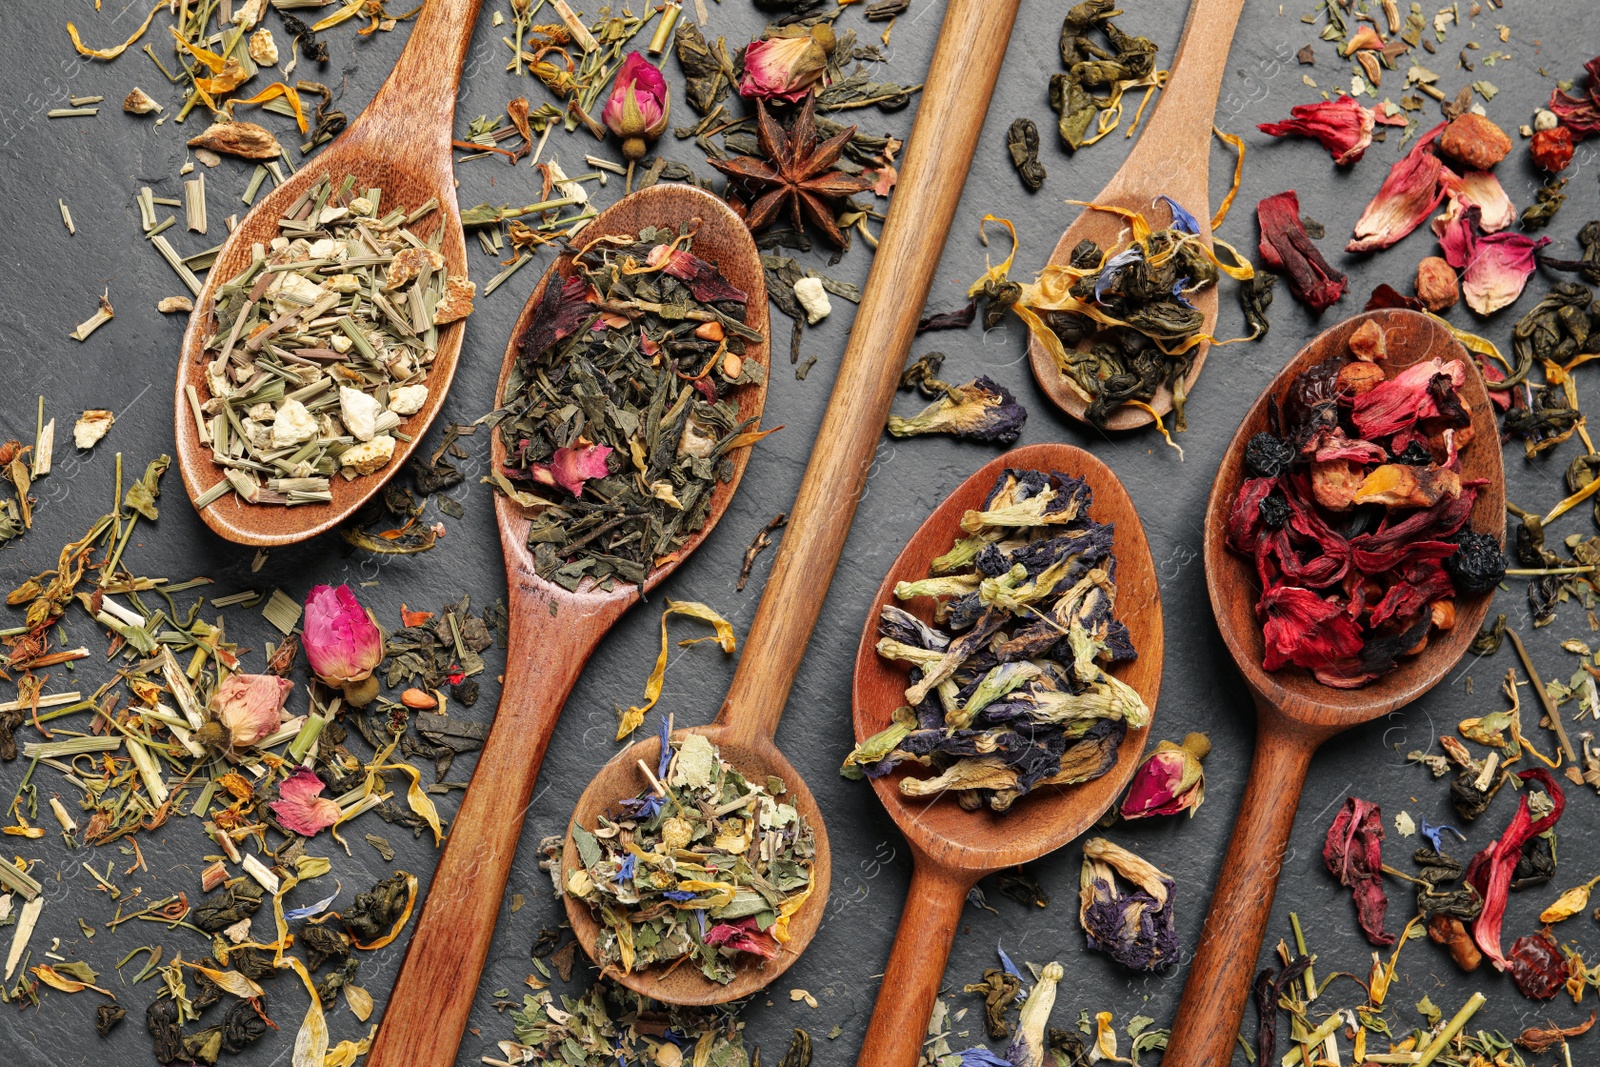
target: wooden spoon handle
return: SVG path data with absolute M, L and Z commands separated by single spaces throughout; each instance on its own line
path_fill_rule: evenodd
M 718 722 L 732 735 L 755 745 L 770 741 L 780 718 L 843 548 L 961 194 L 1020 0 L 950 0 L 907 146 L 904 163 L 831 397 L 779 550 Z
M 1263 936 L 1310 760 L 1321 739 L 1270 713 L 1260 716 L 1256 749 L 1246 791 L 1177 1013 L 1163 1067 L 1212 1067 L 1229 1064 L 1251 989 Z
M 1184 31 L 1170 66 L 1171 75 L 1140 138 L 1139 146 L 1149 145 L 1153 149 L 1171 151 L 1173 140 L 1187 148 L 1194 144 L 1208 144 L 1231 45 L 1244 0 L 1192 0 Z
M 859 1067 L 916 1067 L 967 894 L 983 872 L 954 870 L 939 865 L 919 854 L 914 862 L 911 885 L 865 1040 L 857 1061 Z
M 454 1064 L 490 944 L 526 812 L 545 751 L 567 697 L 597 643 L 629 602 L 615 599 L 577 618 L 551 617 L 546 594 L 534 587 L 519 589 L 516 574 L 512 574 L 512 626 L 501 703 L 454 822 L 367 1062 L 368 1067 L 449 1067 Z M 562 611 L 577 614 L 573 604 L 565 603 Z
M 466 52 L 482 0 L 427 0 L 416 18 L 405 48 L 378 92 L 350 129 L 374 149 L 393 155 L 395 147 L 434 153 L 447 173 L 451 167 L 450 145 L 457 94 Z

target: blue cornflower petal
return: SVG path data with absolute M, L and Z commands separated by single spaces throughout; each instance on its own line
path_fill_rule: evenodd
M 1104 262 L 1095 284 L 1094 297 L 1097 303 L 1103 302 L 1101 298 L 1104 290 L 1115 281 L 1115 275 L 1121 268 L 1139 260 L 1144 255 L 1143 250 L 1136 246 L 1124 250 Z
M 983 1046 L 977 1046 L 960 1052 L 960 1067 L 1012 1067 L 1011 1061 L 999 1056 Z
M 657 777 L 662 779 L 666 777 L 668 768 L 672 755 L 670 743 L 670 729 L 668 719 L 664 715 L 661 720 L 659 733 L 660 747 L 658 762 Z
M 630 853 L 624 858 L 614 879 L 619 885 L 631 880 L 634 876 L 637 864 L 637 857 Z
M 1157 197 L 1169 206 L 1173 216 L 1172 228 L 1197 236 L 1200 232 L 1199 223 L 1195 217 L 1172 198 L 1164 194 Z
M 1187 308 L 1193 309 L 1193 306 L 1184 294 L 1184 292 L 1192 279 L 1185 277 L 1175 281 L 1172 289 L 1172 293 L 1175 299 L 1183 306 Z
M 661 895 L 676 902 L 686 902 L 695 898 L 697 894 L 689 891 L 681 890 L 665 890 Z

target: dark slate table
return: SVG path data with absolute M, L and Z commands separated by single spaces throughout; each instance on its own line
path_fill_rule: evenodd
M 56 470 L 39 485 L 36 528 L 0 556 L 4 587 L 44 568 L 111 503 L 115 452 L 133 472 L 172 446 L 172 379 L 184 318 L 157 314 L 156 300 L 184 290 L 138 230 L 137 188 L 180 197 L 185 138 L 204 125 L 125 116 L 116 105 L 136 83 L 169 104 L 160 73 L 136 47 L 109 65 L 73 55 L 62 24 L 70 15 L 94 45 L 124 39 L 149 9 L 114 0 L 103 6 L 9 3 L 0 12 L 0 186 L 5 189 L 0 434 L 31 440 L 37 395 L 58 423 Z M 1253 254 L 1255 202 L 1290 187 L 1328 231 L 1322 251 L 1352 278 L 1352 292 L 1327 316 L 1312 315 L 1280 288 L 1267 341 L 1216 349 L 1192 398 L 1182 460 L 1152 432 L 1106 438 L 1058 415 L 1032 381 L 1020 325 L 924 335 L 913 351 L 944 350 L 949 381 L 986 373 L 1014 391 L 1032 413 L 1021 441 L 1068 440 L 1111 462 L 1141 509 L 1160 575 L 1169 642 L 1155 738 L 1209 730 L 1208 799 L 1197 817 L 1113 827 L 1108 836 L 1161 864 L 1175 879 L 1182 942 L 1195 944 L 1249 763 L 1253 729 L 1249 699 L 1212 624 L 1200 560 L 1202 511 L 1222 450 L 1251 399 L 1295 350 L 1384 281 L 1408 292 L 1416 261 L 1436 247 L 1426 227 L 1386 254 L 1352 258 L 1338 249 L 1401 147 L 1396 135 L 1343 172 L 1311 141 L 1273 143 L 1253 128 L 1307 101 L 1349 78 L 1349 68 L 1302 18 L 1308 0 L 1247 0 L 1215 121 L 1250 144 L 1243 190 L 1220 235 Z M 806 957 L 745 1012 L 749 1033 L 774 1063 L 793 1026 L 815 1034 L 818 1067 L 850 1064 L 866 1027 L 909 877 L 907 849 L 867 788 L 836 774 L 850 741 L 850 670 L 870 595 L 895 554 L 934 504 L 995 450 L 941 438 L 885 439 L 778 739 L 828 812 L 835 871 L 827 919 Z M 1514 658 L 1509 646 L 1489 662 L 1465 662 L 1424 701 L 1329 743 L 1314 764 L 1271 921 L 1269 943 L 1289 935 L 1289 911 L 1299 913 L 1325 974 L 1371 967 L 1348 895 L 1321 867 L 1320 842 L 1339 803 L 1353 793 L 1383 804 L 1391 861 L 1405 868 L 1418 839 L 1399 840 L 1391 820 L 1401 809 L 1432 823 L 1453 822 L 1446 786 L 1404 760 L 1465 717 L 1502 709 L 1500 682 Z M 415 557 L 368 558 L 331 537 L 271 553 L 252 574 L 253 551 L 217 539 L 194 515 L 175 471 L 167 475 L 160 522 L 142 526 L 126 562 L 144 575 L 215 578 L 215 593 L 281 588 L 299 600 L 312 582 L 349 582 L 389 626 L 404 603 L 433 609 L 468 592 L 477 609 L 505 594 L 481 435 L 468 441 L 467 481 L 449 494 L 466 508 L 434 551 Z M 1018 275 L 1036 269 L 1076 210 L 1061 201 L 1091 197 L 1118 166 L 1129 144 L 1120 132 L 1070 158 L 1057 144 L 1045 93 L 1065 3 L 1025 3 L 929 307 L 953 310 L 986 262 L 977 227 L 985 211 L 1015 219 L 1021 235 Z M 637 701 L 658 644 L 660 594 L 617 624 L 581 679 L 552 742 L 508 889 L 528 902 L 514 915 L 506 904 L 458 1063 L 475 1064 L 511 1026 L 492 1006 L 496 989 L 519 1001 L 533 939 L 563 915 L 535 861 L 538 840 L 559 831 L 589 775 L 614 753 L 615 708 Z M 156 941 L 202 956 L 200 939 L 134 923 L 84 939 L 76 918 L 103 924 L 115 911 L 79 864 L 132 863 L 117 847 L 68 853 L 43 810 L 50 841 L 6 838 L 5 853 L 34 857 L 49 900 L 32 943 L 35 964 L 58 937 L 60 955 L 88 960 L 131 1011 L 129 1021 L 105 1043 L 90 1031 L 95 995 L 46 994 L 39 1009 L 0 1011 L 0 1045 L 15 1064 L 148 1063 L 141 1016 L 154 988 L 129 989 L 112 968 L 135 945 Z M 985 885 L 996 913 L 968 907 L 944 980 L 973 1044 L 982 1038 L 981 1007 L 958 988 L 994 964 L 997 941 L 1017 960 L 1067 965 L 1053 1024 L 1070 1027 L 1083 1009 L 1171 1021 L 1186 971 L 1132 975 L 1085 949 L 1075 912 L 1079 850 L 1070 846 L 1031 868 L 1053 899 L 1047 909 L 1027 909 Z M 772 557 L 764 555 L 744 593 L 733 590 L 744 546 L 794 498 L 854 310 L 836 297 L 833 317 L 805 335 L 804 356 L 818 361 L 803 382 L 778 357 L 765 423 L 788 426 L 756 449 L 739 496 L 715 537 L 668 581 L 660 595 L 706 602 L 729 615 L 743 639 Z M 1596 50 L 1578 0 L 1488 6 L 1424 60 L 1448 94 L 1481 77 L 1500 89 L 1487 111 L 1511 132 Z M 1449 1014 L 1476 988 L 1491 998 L 1472 1025 L 1513 1032 L 1548 1017 L 1570 1025 L 1588 1009 L 1527 1001 L 1493 971 L 1463 977 L 1434 946 L 1409 947 L 1389 1003 L 1406 1026 L 1424 993 Z M 509 327 L 549 258 L 547 252 L 485 300 L 471 319 L 459 373 L 437 426 L 486 413 Z M 351 23 L 326 33 L 332 63 L 296 71 L 327 82 L 352 116 L 371 98 L 404 42 L 407 29 L 358 38 Z M 342 901 L 396 867 L 431 873 L 433 847 L 369 816 L 352 839 L 353 857 L 321 838 L 309 850 L 334 858 Z M 511 96 L 546 99 L 542 86 L 510 76 L 488 2 L 469 53 L 457 120 L 502 113 Z M 734 659 L 703 645 L 673 652 L 660 708 L 686 724 L 710 720 L 730 680 Z M 116 878 L 151 899 L 196 888 L 206 844 L 193 823 L 178 818 L 144 841 L 149 873 Z M 1576 788 L 1562 831 L 1558 885 L 1515 897 L 1505 929 L 1525 933 L 1557 890 L 1593 876 L 1595 797 Z M 939 31 L 941 3 L 915 0 L 895 25 L 885 78 L 920 81 Z M 1564 606 L 1555 625 L 1531 634 L 1520 583 L 1496 603 L 1521 625 L 1546 676 L 1564 679 L 1577 666 L 1558 641 L 1589 636 L 1580 607 Z M 537 200 L 536 173 L 489 158 L 458 168 L 462 204 Z M 1531 463 L 1507 449 L 1511 500 L 1541 512 L 1559 499 L 1572 444 Z M 1025 192 L 1005 155 L 1005 129 L 1020 114 L 1042 126 L 1048 179 L 1038 196 Z M 1596 207 L 1593 148 L 1579 146 L 1566 207 L 1551 230 L 1563 255 Z M 168 231 L 184 255 L 210 245 L 252 171 L 228 159 L 207 174 L 213 237 Z M 275 990 L 273 1014 L 284 1028 L 235 1062 L 286 1064 L 305 999 L 288 978 Z M 1186 6 L 1178 0 L 1139 0 L 1120 23 L 1173 52 Z M 711 4 L 710 30 L 738 48 L 767 18 L 743 0 Z M 92 452 L 77 453 L 69 435 L 77 411 L 111 407 L 118 423 Z M 1518 206 L 1529 204 L 1538 180 L 1518 143 L 1498 173 Z M 586 152 L 616 153 L 585 136 L 554 134 L 545 151 L 575 175 Z M 402 957 L 396 948 L 364 960 L 358 980 L 382 1002 Z M 272 633 L 256 611 L 229 609 L 229 634 L 257 653 Z M 1464 857 L 1488 842 L 1511 817 L 1509 790 L 1455 851 Z M 66 336 L 108 287 L 117 317 L 82 345 Z M 832 269 L 818 250 L 805 263 L 861 283 L 873 259 L 860 243 Z M 851 112 L 866 132 L 906 135 L 913 113 Z M 1482 322 L 1458 307 L 1451 319 L 1507 345 L 1516 310 Z M 107 97 L 97 118 L 46 120 L 71 94 Z M 491 717 L 503 654 L 493 651 L 479 704 L 462 715 Z M 1213 203 L 1227 190 L 1233 156 L 1217 143 L 1211 161 Z M 1557 929 L 1591 954 L 1600 942 L 1586 916 Z M 1587 504 L 1555 524 L 1554 535 L 1592 533 Z M 1242 330 L 1231 284 L 1224 287 L 1219 335 Z M 667 137 L 662 150 L 707 172 L 692 143 Z M 334 1040 L 365 1032 L 342 1006 L 330 1016 Z M 75 643 L 104 644 L 76 610 L 66 626 Z M 390 865 L 360 838 L 383 832 L 400 852 Z M 882 29 L 851 9 L 840 20 L 872 41 Z M 0 766 L 0 795 L 12 795 L 26 764 Z M 481 285 L 499 266 L 473 249 L 470 267 Z M 1455 68 L 1467 41 L 1481 42 L 1473 74 Z M 107 671 L 97 655 L 73 672 L 84 685 Z M 1530 713 L 1523 724 L 1546 752 L 1555 746 Z M 1409 892 L 1396 884 L 1393 930 L 1408 911 Z M 56 199 L 72 207 L 77 236 L 62 228 Z M 1297 66 L 1295 51 L 1315 42 L 1317 66 Z M 1399 98 L 1403 74 L 1389 73 L 1383 94 Z M 41 807 L 58 780 L 40 769 Z M 790 1001 L 790 989 L 810 990 L 820 1006 Z M 1523 310 L 1555 279 L 1535 278 Z M 603 206 L 621 191 L 615 178 L 596 197 Z M 693 121 L 679 91 L 675 122 Z M 439 798 L 448 819 L 460 795 Z M 263 120 L 288 138 L 285 119 Z

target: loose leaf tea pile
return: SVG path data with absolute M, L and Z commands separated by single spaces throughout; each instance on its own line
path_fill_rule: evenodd
M 1263 591 L 1257 606 L 1265 643 L 1264 667 L 1271 672 L 1294 664 L 1310 671 L 1323 685 L 1357 688 L 1394 669 L 1402 657 L 1420 651 L 1432 631 L 1453 628 L 1456 595 L 1489 592 L 1505 570 L 1496 539 L 1466 527 L 1480 485 L 1460 475 L 1459 450 L 1472 441 L 1471 414 L 1459 390 L 1467 371 L 1460 360 L 1418 362 L 1390 378 L 1374 359 L 1384 353 L 1383 330 L 1371 319 L 1351 334 L 1349 357 L 1334 357 L 1295 377 L 1281 405 L 1271 406 L 1269 431 L 1252 437 L 1245 454 L 1246 476 L 1234 499 L 1228 519 L 1228 546 L 1253 561 Z
M 636 585 L 706 524 L 717 484 L 733 478 L 733 452 L 762 437 L 740 413 L 738 390 L 763 380 L 766 368 L 754 357 L 764 337 L 745 325 L 748 295 L 731 285 L 712 264 L 694 255 L 690 223 L 679 232 L 647 228 L 634 237 L 595 239 L 573 257 L 571 275 L 552 278 L 519 344 L 520 357 L 510 373 L 496 417 L 506 457 L 493 479 L 502 491 L 534 511 L 528 538 L 538 575 L 573 590 L 587 578 L 606 590 L 616 580 Z
M 1059 114 L 1058 131 L 1063 145 L 1073 151 L 1098 140 L 1118 128 L 1123 114 L 1122 96 L 1130 89 L 1146 89 L 1144 100 L 1138 109 L 1141 114 L 1151 95 L 1164 83 L 1166 71 L 1156 71 L 1157 46 L 1147 38 L 1131 36 L 1121 31 L 1110 19 L 1122 13 L 1113 0 L 1083 0 L 1069 10 L 1063 22 L 1059 45 L 1061 59 L 1068 72 L 1051 75 L 1049 86 L 1050 107 Z M 1102 36 L 1109 47 L 1101 47 L 1094 34 Z
M 1146 408 L 1162 386 L 1172 390 L 1175 430 L 1185 429 L 1185 379 L 1192 365 L 1192 350 L 1202 342 L 1217 343 L 1204 329 L 1204 314 L 1188 298 L 1216 283 L 1220 272 L 1244 281 L 1255 275 L 1247 261 L 1222 262 L 1202 240 L 1198 220 L 1174 200 L 1164 197 L 1173 217 L 1170 226 L 1154 231 L 1142 214 L 1104 205 L 1084 204 L 1087 209 L 1115 213 L 1130 222 L 1129 241 L 1125 247 L 1103 249 L 1087 238 L 1074 248 L 1067 263 L 1046 265 L 1032 284 L 1011 283 L 1008 273 L 1016 251 L 1014 227 L 1001 219 L 1014 238 L 1011 254 L 972 286 L 971 296 L 985 295 L 992 303 L 992 313 L 1007 305 L 1027 324 L 1031 336 L 1051 354 L 1066 382 L 1089 403 L 1084 415 L 1101 428 L 1113 412 L 1124 404 Z
M 563 891 L 590 905 L 604 925 L 593 954 L 602 967 L 618 967 L 625 974 L 688 957 L 712 982 L 730 983 L 744 955 L 773 959 L 789 939 L 789 921 L 812 894 L 815 843 L 812 829 L 789 799 L 783 781 L 770 776 L 761 784 L 744 778 L 703 735 L 689 734 L 669 745 L 669 727 L 663 722 L 661 754 L 651 788 L 634 797 L 620 800 L 615 817 L 601 815 L 592 829 L 573 823 L 572 834 L 580 864 L 565 877 Z
M 1090 519 L 1091 492 L 1087 482 L 1058 472 L 1006 470 L 978 510 L 966 512 L 961 524 L 966 535 L 933 562 L 929 578 L 897 584 L 894 595 L 901 601 L 933 601 L 932 622 L 890 603 L 881 609 L 879 655 L 909 665 L 909 686 L 890 726 L 857 745 L 842 767 L 846 777 L 878 777 L 910 762 L 936 770 L 934 777 L 902 777 L 899 789 L 908 796 L 937 796 L 952 790 L 963 807 L 1007 811 L 1018 798 L 1040 785 L 1067 785 L 1091 780 L 1109 771 L 1126 730 L 1147 724 L 1150 712 L 1137 692 L 1107 670 L 1137 657 L 1126 625 L 1115 616 L 1114 527 Z
M 384 207 L 381 189 L 356 189 L 354 177 L 323 177 L 289 207 L 270 246 L 256 246 L 249 266 L 216 289 L 214 330 L 205 340 L 206 398 L 193 388 L 188 395 L 202 446 L 207 444 L 226 477 L 196 503 L 203 508 L 230 490 L 249 503 L 288 505 L 331 502 L 331 477 L 352 479 L 382 469 L 393 457 L 404 420 L 427 405 L 429 371 L 438 351 L 440 329 L 471 312 L 475 285 L 463 276 L 448 274 L 443 254 L 409 228 L 438 209 L 435 201 L 412 207 Z

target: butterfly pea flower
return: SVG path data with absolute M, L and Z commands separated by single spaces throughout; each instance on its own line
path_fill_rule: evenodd
M 1123 819 L 1137 819 L 1188 811 L 1191 817 L 1203 802 L 1205 781 L 1202 761 L 1213 747 L 1204 733 L 1189 733 L 1179 745 L 1164 740 L 1147 757 L 1135 773 L 1121 809 Z
M 1027 417 L 1026 409 L 1017 403 L 1010 392 L 985 375 L 965 384 L 946 387 L 944 396 L 909 419 L 891 415 L 887 425 L 888 433 L 899 438 L 932 433 L 947 433 L 960 438 L 1010 445 L 1019 437 Z
M 602 111 L 601 120 L 608 129 L 622 139 L 622 154 L 631 164 L 642 158 L 650 142 L 659 137 L 666 129 L 670 108 L 670 91 L 660 70 L 636 50 L 628 54 L 616 76 L 613 89 Z
M 743 73 L 737 90 L 745 98 L 791 103 L 801 100 L 822 78 L 827 67 L 828 55 L 836 43 L 832 29 L 820 24 L 808 33 L 752 41 L 745 51 Z
M 219 748 L 243 748 L 254 744 L 276 731 L 281 724 L 284 703 L 293 685 L 289 680 L 273 675 L 236 674 L 228 677 L 218 685 L 210 700 L 210 711 L 214 717 L 195 735 L 201 742 Z
M 1405 126 L 1406 121 L 1403 115 L 1392 115 L 1365 107 L 1347 95 L 1331 100 L 1291 107 L 1290 118 L 1283 121 L 1259 124 L 1257 129 L 1274 137 L 1302 136 L 1314 138 L 1328 151 L 1338 166 L 1350 166 L 1359 161 L 1372 141 L 1376 124 Z
M 1131 970 L 1158 971 L 1176 962 L 1179 949 L 1172 902 L 1175 891 L 1175 881 L 1147 861 L 1103 838 L 1094 838 L 1084 844 L 1084 862 L 1080 874 L 1080 922 L 1087 936 L 1088 948 L 1105 953 Z M 1131 883 L 1134 889 L 1125 888 L 1124 883 Z
M 310 768 L 300 767 L 279 785 L 279 799 L 268 804 L 280 824 L 289 831 L 310 838 L 338 821 L 341 813 L 339 805 L 333 799 L 320 796 L 324 789 L 324 783 Z
M 320 585 L 312 588 L 306 601 L 302 642 L 311 669 L 325 684 L 343 689 L 346 700 L 355 706 L 364 707 L 376 697 L 379 683 L 371 674 L 383 659 L 383 640 L 381 632 L 346 585 L 335 587 Z
M 1057 986 L 1065 972 L 1060 962 L 1051 962 L 1043 968 L 1037 982 L 1029 993 L 1020 1013 L 1017 1031 L 1008 1049 L 1006 1062 L 1012 1067 L 1043 1067 L 1047 1050 L 1046 1026 L 1056 999 Z

